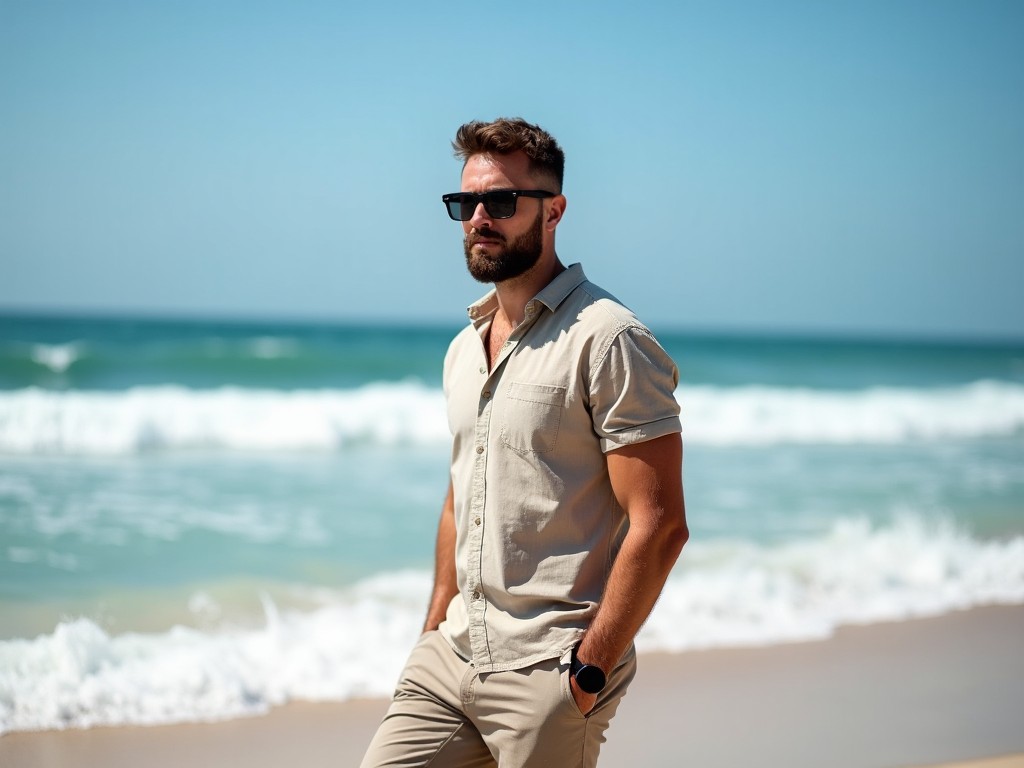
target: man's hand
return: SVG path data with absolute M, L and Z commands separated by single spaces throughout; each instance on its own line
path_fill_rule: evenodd
M 574 676 L 570 673 L 570 690 L 578 707 L 583 715 L 589 714 L 596 704 L 597 700 L 597 694 L 586 693 L 579 688 Z

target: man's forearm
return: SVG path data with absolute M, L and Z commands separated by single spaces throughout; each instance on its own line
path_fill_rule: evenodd
M 628 516 L 630 526 L 614 563 L 596 614 L 579 648 L 578 657 L 585 662 L 609 670 L 616 664 L 650 614 L 688 536 L 682 485 L 682 444 L 679 434 L 671 434 L 648 442 L 622 448 L 609 455 L 608 462 L 609 475 L 616 498 Z
M 436 629 L 446 616 L 447 608 L 451 600 L 458 592 L 455 562 L 456 530 L 454 518 L 454 503 L 452 486 L 450 484 L 440 517 L 435 548 L 435 562 L 434 585 L 423 630 L 425 632 Z
M 632 526 L 625 538 L 612 569 L 600 606 L 580 646 L 578 657 L 605 670 L 612 669 L 627 649 L 652 611 L 676 560 L 687 538 L 686 526 L 681 517 L 674 517 L 653 528 L 638 529 Z

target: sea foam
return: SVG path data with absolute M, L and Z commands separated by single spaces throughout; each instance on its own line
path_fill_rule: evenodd
M 140 387 L 121 392 L 56 392 L 35 388 L 0 394 L 0 452 L 19 454 L 125 455 L 155 451 L 207 449 L 249 451 L 330 451 L 356 444 L 384 445 L 434 443 L 448 438 L 442 392 L 413 383 L 372 385 L 352 390 L 319 390 L 301 391 L 251 390 L 228 387 L 211 390 L 192 390 L 176 386 Z
M 323 599 L 317 610 L 281 612 L 267 599 L 262 620 L 250 627 L 226 626 L 204 631 L 179 626 L 162 633 L 113 635 L 88 618 L 65 621 L 47 636 L 0 642 L 0 731 L 217 720 L 265 712 L 268 708 L 293 700 L 318 701 L 389 695 L 418 632 L 430 588 L 430 573 L 405 571 L 380 575 Z M 771 644 L 828 637 L 838 626 L 928 616 L 983 604 L 1024 604 L 1024 536 L 1002 541 L 979 541 L 949 525 L 930 525 L 909 518 L 881 528 L 856 519 L 839 521 L 826 536 L 771 547 L 742 542 L 692 542 L 685 550 L 637 644 L 641 651 L 667 651 Z M 210 598 L 199 594 L 190 601 L 197 610 L 207 609 Z
M 930 389 L 872 388 L 853 391 L 839 391 L 752 386 L 729 388 L 707 387 L 681 387 L 677 394 L 683 408 L 684 436 L 694 441 L 722 445 L 765 445 L 777 443 L 897 443 L 922 439 L 1009 436 L 1024 430 L 1024 385 L 981 380 L 965 386 Z
M 195 450 L 264 451 L 332 451 L 356 445 L 445 444 L 449 439 L 442 391 L 414 382 L 375 384 L 349 390 L 258 390 L 235 388 L 196 390 L 173 386 L 141 387 L 119 392 L 52 391 L 35 388 L 0 393 L 0 452 L 9 454 L 128 455 L 153 451 Z M 778 443 L 894 443 L 925 439 L 951 439 L 1014 435 L 1024 430 L 1024 384 L 986 381 L 943 389 L 874 388 L 849 392 L 790 388 L 681 386 L 678 390 L 686 441 L 718 445 L 766 445 Z

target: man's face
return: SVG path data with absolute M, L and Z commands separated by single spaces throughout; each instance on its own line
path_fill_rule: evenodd
M 522 275 L 535 265 L 543 254 L 544 240 L 544 201 L 536 198 L 518 198 L 515 216 L 507 219 L 493 219 L 482 204 L 478 205 L 471 219 L 463 223 L 465 238 L 464 245 L 469 273 L 480 282 L 497 283 Z M 521 151 L 510 155 L 475 155 L 469 158 L 463 171 L 461 191 L 478 193 L 506 189 L 532 189 L 550 186 L 538 183 L 529 173 L 528 159 Z

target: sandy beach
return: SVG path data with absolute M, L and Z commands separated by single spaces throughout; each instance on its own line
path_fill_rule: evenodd
M 888 768 L 959 765 L 981 768 L 1019 768 L 1024 765 L 1024 606 L 974 609 L 929 619 L 842 629 L 826 641 L 757 648 L 642 656 L 639 674 L 609 732 L 601 763 L 604 768 L 725 767 L 755 765 L 789 768 Z M 312 768 L 356 765 L 387 703 L 374 700 L 327 704 L 294 703 L 263 717 L 210 724 L 15 733 L 0 737 L 0 764 L 5 768 L 63 768 L 72 766 L 165 767 L 186 765 L 197 768 L 237 765 L 258 768 L 291 764 Z

